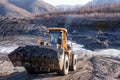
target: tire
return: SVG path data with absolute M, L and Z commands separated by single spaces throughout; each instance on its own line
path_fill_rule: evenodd
M 59 75 L 64 75 L 68 74 L 69 68 L 69 60 L 67 55 L 65 55 L 64 58 L 64 62 L 62 70 L 60 70 L 56 73 Z
M 71 71 L 75 71 L 77 68 L 77 57 L 74 53 L 72 56 L 72 62 L 69 69 Z

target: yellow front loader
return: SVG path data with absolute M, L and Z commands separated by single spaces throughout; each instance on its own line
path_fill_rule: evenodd
M 44 42 L 45 41 L 38 41 L 38 44 L 40 45 L 28 45 L 20 47 L 15 50 L 11 53 L 10 52 L 9 57 L 14 66 L 24 66 L 25 68 L 28 72 L 29 73 L 44 73 L 53 72 L 57 72 L 58 75 L 64 75 L 68 74 L 69 69 L 70 71 L 74 71 L 76 70 L 77 62 L 77 57 L 73 52 L 71 48 L 72 47 L 71 43 L 68 43 L 67 38 L 67 29 L 63 28 L 48 28 L 49 32 L 49 35 L 50 39 L 46 45 Z

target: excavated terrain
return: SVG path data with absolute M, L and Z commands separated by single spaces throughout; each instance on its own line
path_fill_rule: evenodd
M 65 80 L 72 80 L 70 79 L 75 80 L 89 80 L 92 75 L 91 72 L 92 74 L 92 68 L 93 70 L 91 62 L 87 59 L 89 58 L 85 58 L 83 59 L 78 59 L 78 67 L 76 71 L 74 72 L 70 71 L 72 72 L 69 72 L 69 74 L 65 76 L 59 76 L 55 73 L 43 74 L 36 74 L 32 75 L 28 74 L 24 68 L 22 67 L 13 67 L 10 61 L 9 60 L 7 61 L 3 59 L 1 59 L 0 68 L 1 69 L 0 72 L 1 77 L 0 75 L 0 80 L 62 80 L 60 79 Z
M 77 70 L 73 72 L 71 70 L 68 75 L 64 76 L 59 76 L 55 73 L 41 74 L 36 74 L 32 75 L 28 74 L 24 68 L 22 67 L 13 67 L 12 63 L 11 63 L 7 57 L 7 55 L 0 55 L 0 80 L 119 80 L 120 78 L 120 59 L 107 57 L 100 56 L 88 57 L 87 55 L 83 57 L 78 59 L 78 61 Z M 78 58 L 80 56 L 79 54 Z
M 0 80 L 120 80 L 120 59 L 119 57 L 111 56 L 108 57 L 104 55 L 99 55 L 97 51 L 92 51 L 84 49 L 79 46 L 75 45 L 72 47 L 75 48 L 77 48 L 77 50 L 75 49 L 75 52 L 78 56 L 78 61 L 77 70 L 75 71 L 70 71 L 68 75 L 63 76 L 59 76 L 55 73 L 41 74 L 34 74 L 32 75 L 28 74 L 26 70 L 22 67 L 14 67 L 8 57 L 8 54 L 20 46 L 28 45 L 37 45 L 36 43 L 38 39 L 45 40 L 43 39 L 47 39 L 47 30 L 46 31 L 45 27 L 41 27 L 40 25 L 28 22 L 27 20 L 22 20 L 10 19 L 4 18 L 6 19 L 0 19 L 0 57 Z M 100 53 L 104 53 L 102 50 Z M 118 55 L 115 56 L 119 56 L 120 54 Z M 96 52 L 95 53 L 95 54 L 92 53 Z M 45 34 L 46 36 L 44 36 Z

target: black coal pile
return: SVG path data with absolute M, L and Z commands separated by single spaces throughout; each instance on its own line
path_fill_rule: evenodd
M 30 23 L 29 20 L 21 19 L 11 18 L 13 19 L 5 18 L 0 18 L 0 37 L 14 36 L 25 35 L 31 35 L 44 37 L 47 36 L 47 29 L 43 26 L 41 26 L 37 24 Z
M 4 48 L 6 44 L 8 46 L 12 45 L 10 46 L 18 45 L 18 46 L 22 44 L 29 45 L 33 44 L 35 45 L 37 44 L 37 40 L 41 40 L 47 42 L 49 38 L 48 31 L 48 29 L 44 26 L 39 25 L 41 24 L 35 24 L 31 22 L 28 20 L 24 19 L 8 18 L 0 18 L 0 43 L 1 41 L 0 46 L 4 46 Z
M 105 49 L 110 48 L 120 49 L 120 33 L 118 32 L 111 32 L 113 31 L 109 32 L 111 31 L 107 32 L 102 32 L 101 34 L 97 34 L 99 33 L 95 31 L 90 30 L 85 32 L 85 34 L 79 33 L 79 35 L 73 36 L 73 40 L 80 44 L 83 44 L 86 49 L 94 50 L 97 49 L 104 49 L 107 48 Z M 92 31 L 92 33 L 90 32 Z M 87 35 L 86 33 L 87 32 Z
M 119 20 L 111 19 L 109 20 L 104 18 L 102 19 L 91 19 L 93 18 L 88 19 L 83 16 L 84 18 L 80 18 L 77 14 L 76 16 L 74 15 L 69 15 L 63 16 L 65 15 L 59 15 L 61 16 L 52 17 L 54 16 L 48 17 L 37 17 L 34 19 L 30 21 L 34 21 L 34 22 L 42 24 L 49 27 L 54 27 L 52 26 L 58 27 L 62 27 L 67 28 L 69 34 L 72 36 L 73 40 L 74 41 L 79 44 L 85 45 L 83 46 L 87 49 L 93 50 L 100 49 L 111 48 L 120 49 L 120 22 Z
M 57 58 L 57 51 L 54 50 L 49 48 L 36 46 L 31 45 L 27 45 L 24 47 L 20 47 L 13 51 L 9 56 L 13 57 L 14 55 L 17 56 L 21 57 L 22 58 L 26 57 L 29 58 L 42 58 L 47 59 L 51 58 L 49 59 Z M 48 53 L 49 51 L 49 55 Z
M 76 43 L 84 45 L 84 48 L 92 50 L 101 49 L 112 49 L 112 48 L 116 49 L 120 49 L 120 33 L 108 32 L 104 32 L 101 34 L 99 34 L 99 35 L 94 32 L 91 34 L 90 32 L 90 35 L 88 31 L 88 34 L 80 34 L 76 36 L 71 37 L 73 38 L 73 39 Z

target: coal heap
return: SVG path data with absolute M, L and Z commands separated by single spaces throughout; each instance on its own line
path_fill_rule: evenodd
M 47 36 L 47 32 L 49 32 L 46 30 L 48 29 L 43 26 L 36 24 L 34 24 L 30 22 L 29 21 L 24 19 L 20 19 L 12 18 L 13 19 L 7 18 L 0 18 L 0 37 L 15 36 L 24 35 L 28 35 L 26 36 L 30 35 L 37 36 L 46 37 Z

